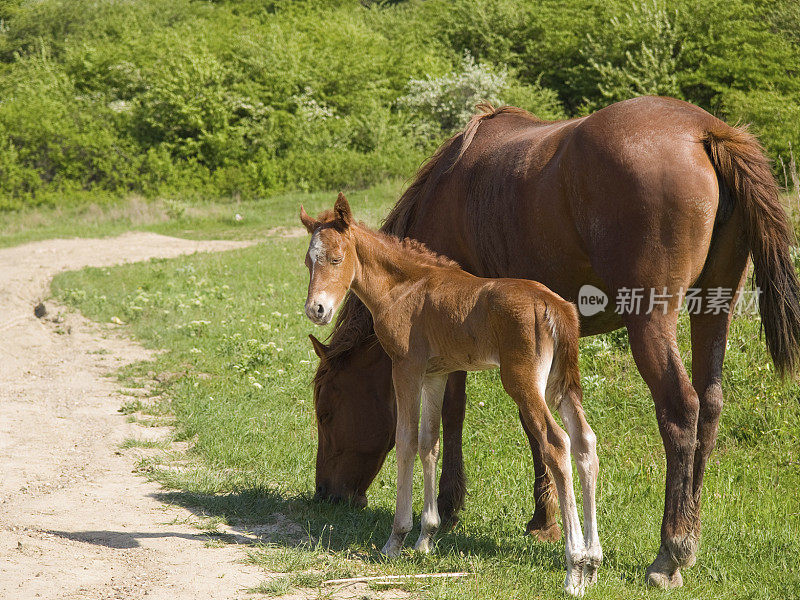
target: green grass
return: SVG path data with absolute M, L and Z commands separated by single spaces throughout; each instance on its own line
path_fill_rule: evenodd
M 169 441 L 165 440 L 152 440 L 129 437 L 124 440 L 118 447 L 123 450 L 135 448 L 140 449 L 165 449 L 169 448 Z
M 62 237 L 101 237 L 120 234 L 131 230 L 146 231 L 195 239 L 256 239 L 269 235 L 280 235 L 285 229 L 301 227 L 297 216 L 301 202 L 312 215 L 333 205 L 336 191 L 307 193 L 299 192 L 281 194 L 251 201 L 238 201 L 231 199 L 211 199 L 190 204 L 170 199 L 146 200 L 140 197 L 96 202 L 65 201 L 63 207 L 30 209 L 15 211 L 0 211 L 0 247 L 7 247 L 33 241 Z M 352 191 L 345 190 L 351 203 L 362 219 L 376 225 L 385 214 L 385 209 L 397 199 L 404 186 L 403 180 L 390 180 L 364 190 Z M 243 218 L 236 220 L 237 214 Z
M 537 542 L 521 534 L 533 507 L 531 458 L 512 403 L 503 393 L 496 371 L 469 375 L 464 447 L 469 486 L 467 507 L 456 531 L 440 535 L 435 553 L 419 557 L 409 550 L 401 560 L 386 562 L 378 552 L 390 532 L 395 494 L 395 463 L 392 455 L 368 492 L 370 505 L 363 510 L 312 502 L 316 432 L 310 383 L 317 362 L 306 335 L 321 333 L 302 315 L 308 275 L 302 261 L 308 239 L 265 237 L 262 243 L 248 249 L 61 274 L 53 283 L 53 294 L 97 321 L 108 322 L 116 316 L 148 347 L 169 349 L 154 361 L 126 368 L 125 377 L 142 378 L 149 372 L 183 374 L 153 382 L 153 393 L 165 396 L 177 427 L 175 439 L 191 441 L 188 456 L 148 458 L 141 470 L 168 487 L 162 498 L 237 526 L 275 526 L 250 553 L 253 562 L 286 575 L 263 589 L 277 595 L 298 586 L 316 587 L 324 579 L 356 575 L 468 571 L 478 574 L 466 580 L 411 584 L 403 587 L 424 598 L 562 598 L 564 546 Z M 668 593 L 646 588 L 643 572 L 657 551 L 663 502 L 664 454 L 648 392 L 619 333 L 583 340 L 581 361 L 587 417 L 598 436 L 601 470 L 597 499 L 600 533 L 606 556 L 598 584 L 588 598 L 800 598 L 800 410 L 797 387 L 775 379 L 755 320 L 739 317 L 731 330 L 723 385 L 726 396 L 718 443 L 706 474 L 703 499 L 703 539 L 696 567 L 684 571 L 685 587 Z M 295 225 L 295 197 L 282 199 L 285 208 L 265 202 L 260 228 Z M 315 210 L 333 202 L 331 194 L 302 197 Z M 220 222 L 196 234 L 240 235 Z M 421 472 L 415 468 L 415 523 L 421 507 Z M 685 361 L 690 362 L 687 328 L 683 322 L 679 342 Z M 363 216 L 364 195 L 353 194 L 356 215 Z M 369 215 L 369 222 L 385 212 L 387 201 Z M 281 526 L 281 518 L 297 524 L 293 530 Z M 143 403 L 128 406 L 128 410 L 148 410 Z

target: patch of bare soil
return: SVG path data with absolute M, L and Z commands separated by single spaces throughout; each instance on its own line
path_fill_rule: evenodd
M 118 445 L 128 437 L 143 438 L 143 428 L 128 422 L 117 410 L 124 401 L 112 379 L 103 377 L 125 363 L 148 358 L 148 352 L 131 341 L 104 331 L 76 314 L 69 314 L 58 324 L 47 318 L 59 309 L 52 304 L 46 306 L 49 315 L 37 319 L 33 309 L 48 292 L 48 283 L 56 272 L 88 266 L 102 266 L 202 251 L 219 251 L 246 246 L 247 242 L 192 241 L 145 233 L 129 233 L 116 238 L 48 240 L 0 250 L 0 533 L 0 599 L 104 599 L 193 600 L 242 598 L 265 578 L 256 567 L 245 564 L 245 539 L 232 536 L 230 544 L 209 543 L 209 536 L 190 524 L 198 520 L 190 511 L 158 501 L 159 486 L 133 473 L 136 451 L 117 452 Z
M 295 238 L 307 236 L 308 232 L 303 228 L 299 227 L 288 227 L 280 226 L 269 229 L 265 234 L 272 237 L 287 238 Z

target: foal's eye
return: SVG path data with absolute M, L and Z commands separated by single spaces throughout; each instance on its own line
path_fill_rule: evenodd
M 331 258 L 330 261 L 331 264 L 336 265 L 340 264 L 342 261 L 342 257 L 334 257 L 336 258 Z

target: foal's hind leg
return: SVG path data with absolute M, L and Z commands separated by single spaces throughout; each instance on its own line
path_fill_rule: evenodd
M 582 595 L 584 591 L 583 568 L 586 561 L 586 552 L 574 495 L 570 454 L 570 439 L 554 420 L 545 400 L 545 384 L 551 360 L 542 361 L 543 365 L 501 358 L 501 380 L 508 394 L 514 399 L 527 426 L 540 445 L 544 462 L 552 474 L 557 489 L 565 532 L 566 575 L 564 585 L 565 591 L 572 595 Z
M 571 390 L 558 401 L 558 409 L 568 433 L 582 488 L 584 539 L 586 555 L 583 571 L 585 585 L 593 585 L 597 579 L 597 571 L 602 562 L 603 555 L 598 533 L 596 510 L 596 484 L 599 472 L 599 463 L 596 451 L 596 436 L 587 422 L 581 405 L 580 390 Z
M 447 375 L 428 375 L 423 384 L 421 404 L 421 418 L 418 450 L 423 469 L 424 491 L 424 505 L 421 517 L 421 528 L 419 537 L 415 545 L 415 549 L 424 553 L 430 552 L 435 534 L 440 524 L 436 492 L 436 473 L 439 450 L 439 433 L 443 396 L 447 379 Z

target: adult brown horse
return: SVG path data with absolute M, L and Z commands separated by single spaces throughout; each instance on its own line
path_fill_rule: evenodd
M 649 583 L 672 588 L 682 584 L 680 569 L 693 564 L 699 542 L 702 477 L 716 438 L 722 404 L 721 371 L 734 299 L 728 299 L 722 309 L 691 313 L 692 379 L 681 361 L 676 342 L 678 309 L 688 288 L 696 288 L 698 299 L 719 300 L 719 289 L 739 290 L 752 254 L 766 343 L 779 373 L 794 373 L 800 356 L 800 289 L 789 252 L 792 233 L 766 158 L 757 140 L 742 129 L 729 126 L 697 107 L 674 99 L 643 97 L 611 105 L 587 117 L 546 123 L 519 109 L 503 108 L 476 115 L 463 132 L 448 140 L 422 169 L 387 218 L 382 231 L 422 241 L 434 251 L 456 260 L 465 270 L 481 276 L 526 278 L 539 281 L 566 299 L 576 301 L 584 284 L 594 286 L 613 299 L 605 309 L 581 319 L 581 335 L 591 335 L 626 326 L 635 362 L 652 394 L 667 461 L 665 501 L 659 553 L 648 569 Z M 317 492 L 320 497 L 349 497 L 364 505 L 366 491 L 392 446 L 396 412 L 391 390 L 391 362 L 375 339 L 368 310 L 352 294 L 341 309 L 329 347 L 314 341 L 321 360 L 315 379 L 315 405 L 318 419 Z M 443 517 L 453 514 L 462 505 L 464 484 L 461 454 L 465 375 L 451 374 L 445 399 L 443 468 L 439 500 Z M 528 528 L 546 539 L 560 535 L 540 449 L 529 434 L 536 470 L 536 510 Z M 639 306 L 613 301 L 634 296 L 631 290 L 641 290 Z

